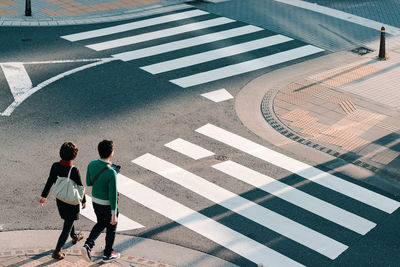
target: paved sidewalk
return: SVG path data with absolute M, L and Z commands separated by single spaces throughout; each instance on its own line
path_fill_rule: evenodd
M 387 46 L 386 50 L 389 58 L 385 60 L 378 60 L 379 42 L 368 43 L 364 47 L 375 51 L 354 57 L 348 53 L 340 56 L 352 58 L 351 63 L 340 65 L 327 69 L 322 65 L 319 71 L 305 76 L 294 81 L 288 79 L 286 84 L 265 93 L 262 103 L 262 113 L 267 122 L 282 134 L 291 139 L 377 173 L 382 173 L 400 181 L 400 41 L 400 37 L 386 39 Z M 361 52 L 368 52 L 362 49 Z
M 0 26 L 55 26 L 66 25 L 87 24 L 125 20 L 135 18 L 139 16 L 150 15 L 188 7 L 184 2 L 191 2 L 191 0 L 31 0 L 31 16 L 25 16 L 26 0 L 0 0 Z
M 22 266 L 26 267 L 31 266 L 135 266 L 161 267 L 178 266 L 208 266 L 235 267 L 235 265 L 204 253 L 175 245 L 154 240 L 125 235 L 117 234 L 114 246 L 115 251 L 121 253 L 121 258 L 111 263 L 104 264 L 101 259 L 104 246 L 105 233 L 101 234 L 97 240 L 94 249 L 92 262 L 88 263 L 82 259 L 80 249 L 89 233 L 84 231 L 85 239 L 72 246 L 70 238 L 64 247 L 66 256 L 64 260 L 58 261 L 51 258 L 51 254 L 59 237 L 60 231 L 43 231 L 22 231 L 0 232 L 0 266 Z

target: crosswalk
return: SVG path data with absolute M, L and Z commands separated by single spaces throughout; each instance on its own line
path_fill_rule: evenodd
M 189 8 L 189 9 L 176 11 L 175 13 L 146 18 L 137 21 L 104 28 L 61 36 L 62 38 L 71 42 L 80 42 L 88 48 L 99 52 L 110 51 L 110 56 L 125 62 L 152 57 L 153 61 L 155 57 L 157 61 L 149 65 L 140 66 L 141 69 L 153 75 L 158 75 L 168 72 L 173 72 L 172 76 L 168 78 L 171 83 L 183 88 L 191 87 L 251 72 L 320 53 L 325 50 L 267 30 L 256 26 L 236 21 L 230 18 L 218 16 L 205 11 Z M 204 70 L 196 70 L 195 66 L 199 66 L 209 63 Z M 180 52 L 190 49 L 193 51 L 190 55 L 184 55 Z M 167 60 L 163 59 L 166 54 L 170 55 Z M 224 41 L 223 48 L 219 45 Z
M 298 222 L 264 206 L 250 200 L 208 180 L 199 174 L 187 170 L 156 155 L 146 153 L 132 160 L 133 164 L 175 184 L 209 201 L 245 218 L 249 221 L 293 241 L 299 247 L 304 247 L 313 251 L 322 257 L 330 260 L 334 260 L 351 246 L 330 236 L 330 230 L 321 233 L 311 227 L 304 221 Z M 203 214 L 144 185 L 125 175 L 119 174 L 118 179 L 118 188 L 120 193 L 130 199 L 177 223 L 257 264 L 261 263 L 265 266 L 303 266 L 308 264 L 297 259 L 293 259 L 257 241 Z M 371 211 L 377 211 L 390 214 L 400 207 L 400 203 L 385 196 L 287 156 L 213 124 L 206 124 L 197 129 L 193 130 L 193 134 L 201 134 L 202 142 L 210 143 L 216 142 L 250 156 L 289 171 L 294 174 L 321 186 L 328 188 L 331 194 L 340 194 L 348 197 L 349 201 L 356 203 Z M 264 192 L 266 196 L 275 197 L 294 205 L 298 209 L 306 211 L 315 216 L 353 232 L 358 238 L 365 235 L 378 225 L 377 223 L 363 217 L 353 211 L 349 211 L 331 201 L 323 200 L 309 192 L 303 191 L 301 186 L 296 188 L 274 178 L 245 166 L 238 162 L 230 160 L 208 166 L 229 177 L 233 183 L 238 180 Z M 178 138 L 164 145 L 173 153 L 180 153 L 194 161 L 199 161 L 215 155 L 219 151 L 211 151 L 181 138 Z

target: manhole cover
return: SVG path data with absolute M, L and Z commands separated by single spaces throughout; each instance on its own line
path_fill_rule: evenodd
M 214 156 L 216 160 L 223 161 L 229 160 L 228 159 L 228 157 L 223 155 L 216 155 Z
M 369 49 L 369 48 L 364 47 L 360 47 L 352 50 L 350 51 L 359 55 L 364 55 L 374 51 L 374 50 Z

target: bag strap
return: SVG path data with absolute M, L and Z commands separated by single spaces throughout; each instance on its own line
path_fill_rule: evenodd
M 93 179 L 92 183 L 94 186 L 94 184 L 99 176 L 107 169 L 109 168 L 109 165 L 108 165 L 102 169 Z
M 72 165 L 70 168 L 67 178 L 70 179 L 70 175 L 72 170 L 74 166 Z

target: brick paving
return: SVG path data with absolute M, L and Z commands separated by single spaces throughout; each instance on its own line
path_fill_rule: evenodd
M 374 53 L 359 58 L 360 60 L 349 65 L 314 74 L 292 83 L 279 90 L 273 99 L 273 107 L 276 116 L 281 123 L 303 142 L 308 141 L 312 144 L 317 144 L 325 147 L 339 155 L 351 153 L 357 157 L 360 162 L 364 162 L 378 170 L 383 169 L 389 164 L 396 160 L 400 160 L 400 141 L 397 137 L 391 142 L 384 141 L 391 136 L 395 135 L 400 137 L 400 93 L 398 89 L 400 85 L 400 50 L 398 46 L 389 51 L 389 59 L 381 62 Z M 392 175 L 400 180 L 400 175 L 392 170 Z

